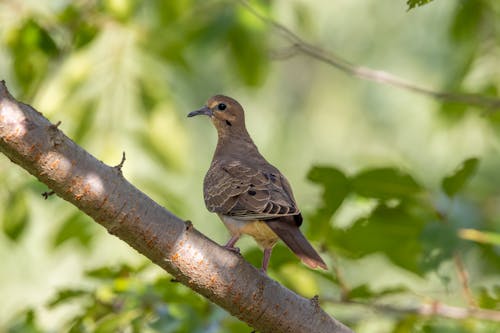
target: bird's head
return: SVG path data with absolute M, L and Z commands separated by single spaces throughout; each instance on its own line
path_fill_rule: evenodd
M 199 115 L 205 115 L 209 116 L 220 135 L 230 133 L 237 129 L 245 128 L 244 113 L 242 106 L 235 100 L 229 97 L 221 95 L 215 95 L 209 99 L 204 107 L 198 110 L 189 113 L 187 117 L 191 117 Z

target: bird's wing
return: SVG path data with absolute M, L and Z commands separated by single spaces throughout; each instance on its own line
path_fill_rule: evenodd
M 289 183 L 277 169 L 270 167 L 265 169 L 251 166 L 240 161 L 231 161 L 231 162 L 212 165 L 205 178 L 204 185 L 204 197 L 207 207 L 210 211 L 236 217 L 244 220 L 269 219 L 287 215 L 297 215 L 301 213 L 297 207 Z

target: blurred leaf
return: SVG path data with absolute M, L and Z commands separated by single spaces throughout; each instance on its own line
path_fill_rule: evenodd
M 86 295 L 89 295 L 89 291 L 81 289 L 63 289 L 58 291 L 57 295 L 50 300 L 48 304 L 48 308 L 52 308 L 58 305 L 63 304 L 70 302 L 72 302 L 76 299 Z
M 250 86 L 256 86 L 261 84 L 266 75 L 268 70 L 267 39 L 267 33 L 261 22 L 252 17 L 248 21 L 243 20 L 251 15 L 246 9 L 241 9 L 237 12 L 240 13 L 239 20 L 232 26 L 228 32 L 228 39 L 232 57 L 229 58 L 235 63 L 235 69 L 243 81 Z
M 426 224 L 420 238 L 422 243 L 423 249 L 422 261 L 421 264 L 424 271 L 436 270 L 443 261 L 451 259 L 456 249 L 458 249 L 461 244 L 457 236 L 456 230 L 449 224 L 441 222 L 431 222 Z
M 182 324 L 182 322 L 170 314 L 167 307 L 158 307 L 156 310 L 157 318 L 152 321 L 149 326 L 159 332 L 179 332 L 179 329 Z
M 59 23 L 69 31 L 72 47 L 78 49 L 90 43 L 98 33 L 98 27 L 92 19 L 96 14 L 94 6 L 86 6 L 83 4 L 69 2 L 58 15 Z
M 406 3 L 408 6 L 408 10 L 415 8 L 415 7 L 422 6 L 429 3 L 434 0 L 407 0 Z
M 7 45 L 12 57 L 14 71 L 17 77 L 18 84 L 23 88 L 25 93 L 32 89 L 45 74 L 48 69 L 49 61 L 58 55 L 59 51 L 56 44 L 47 30 L 33 18 L 29 18 L 19 26 L 17 30 L 10 31 L 7 40 Z
M 297 2 L 290 5 L 293 5 L 293 10 L 296 22 L 298 27 L 301 31 L 309 33 L 313 31 L 315 20 L 311 11 L 311 8 L 307 5 L 309 4 Z
M 479 41 L 477 37 L 482 24 L 484 24 L 483 18 L 487 7 L 483 1 L 458 1 L 456 7 L 456 12 L 450 27 L 450 37 L 457 42 L 465 42 L 477 44 Z
M 6 207 L 7 207 L 2 218 L 2 229 L 4 234 L 9 238 L 14 241 L 18 241 L 25 231 L 29 221 L 29 209 L 26 197 L 26 192 L 20 187 L 17 192 L 10 194 L 7 200 Z
M 322 197 L 322 202 L 323 204 L 321 209 L 325 215 L 332 215 L 339 207 L 349 192 L 350 188 L 349 180 L 343 172 L 333 167 L 328 167 L 314 166 L 308 173 L 307 178 L 311 181 L 322 186 L 323 190 Z
M 491 292 L 487 289 L 483 287 L 479 287 L 479 294 L 477 298 L 479 304 L 478 304 L 480 308 L 493 309 L 499 309 L 500 311 L 500 285 L 495 285 L 492 289 L 491 287 Z
M 85 275 L 89 277 L 101 280 L 106 280 L 119 278 L 128 276 L 133 273 L 136 274 L 141 272 L 145 270 L 150 264 L 149 262 L 144 262 L 144 263 L 135 267 L 131 266 L 126 263 L 122 263 L 111 267 L 105 266 L 98 268 L 86 271 Z
M 52 244 L 53 248 L 58 248 L 63 244 L 71 240 L 75 241 L 84 248 L 89 249 L 95 232 L 95 225 L 88 216 L 81 212 L 76 212 L 64 221 L 55 235 L 53 239 Z
M 137 132 L 136 138 L 142 148 L 147 151 L 150 156 L 154 158 L 161 164 L 173 170 L 182 171 L 187 160 L 186 152 L 187 150 L 187 141 L 186 134 L 181 124 L 178 116 L 174 111 L 172 107 L 167 105 L 161 105 L 152 112 L 148 120 L 148 130 Z
M 461 190 L 467 181 L 476 171 L 478 167 L 479 161 L 477 158 L 469 158 L 463 162 L 455 171 L 454 173 L 449 176 L 445 177 L 442 181 L 442 188 L 447 195 L 451 197 Z
M 100 319 L 97 323 L 96 328 L 92 331 L 95 333 L 99 333 L 120 332 L 124 331 L 130 325 L 131 321 L 142 315 L 139 309 L 134 309 L 136 310 L 125 311 L 118 313 L 111 313 L 104 317 Z
M 138 0 L 104 0 L 99 2 L 101 7 L 100 9 L 104 10 L 106 14 L 109 14 L 109 16 L 119 21 L 126 23 L 131 17 L 133 15 L 137 12 Z
M 352 187 L 353 191 L 362 196 L 367 197 L 382 199 L 402 198 L 411 196 L 416 194 L 422 190 L 422 187 L 409 175 L 397 169 L 396 168 L 386 168 L 370 169 L 359 173 L 352 179 Z
M 223 332 L 251 332 L 254 330 L 253 329 L 243 322 L 234 319 L 234 317 L 228 316 L 227 315 L 224 321 L 223 320 L 223 325 L 226 330 Z
M 482 266 L 483 274 L 488 275 L 492 275 L 496 276 L 500 275 L 500 254 L 499 247 L 488 244 L 483 244 L 479 243 L 475 246 L 480 252 L 480 256 L 481 260 L 477 262 Z
M 33 309 L 30 309 L 17 316 L 13 319 L 13 323 L 9 323 L 7 331 L 9 333 L 40 333 L 44 332 L 39 326 L 36 320 L 36 315 Z
M 311 181 L 321 186 L 323 190 L 322 193 L 322 200 L 320 205 L 311 217 L 309 218 L 314 228 L 310 228 L 309 233 L 313 239 L 324 238 L 328 235 L 330 226 L 329 221 L 333 215 L 340 206 L 350 191 L 350 181 L 346 175 L 341 171 L 333 167 L 315 166 L 308 172 L 307 178 Z
M 449 28 L 449 37 L 454 46 L 453 53 L 449 55 L 453 57 L 453 61 L 447 63 L 447 67 L 445 79 L 442 90 L 451 91 L 455 93 L 470 93 L 470 91 L 464 87 L 464 81 L 471 71 L 475 69 L 477 58 L 477 52 L 482 47 L 478 44 L 487 40 L 477 38 L 481 33 L 481 29 L 492 25 L 489 19 L 489 15 L 485 15 L 486 9 L 483 1 L 457 1 L 455 14 Z M 471 108 L 465 104 L 444 102 L 441 106 L 440 113 L 444 119 L 454 124 L 463 118 Z
M 407 291 L 407 288 L 401 286 L 399 287 L 395 287 L 383 289 L 379 291 L 373 291 L 370 286 L 366 284 L 363 284 L 351 289 L 350 289 L 346 299 L 371 299 L 387 295 L 394 294 L 398 294 Z
M 414 328 L 419 321 L 419 319 L 417 315 L 410 315 L 412 314 L 404 316 L 404 318 L 398 321 L 391 333 L 405 333 L 412 332 Z
M 471 331 L 464 325 L 458 321 L 451 320 L 431 318 L 431 319 L 424 321 L 423 326 L 421 322 L 421 333 L 471 333 Z M 474 333 L 478 333 L 475 330 Z
M 75 142 L 79 143 L 83 142 L 84 138 L 91 133 L 90 131 L 92 127 L 95 114 L 95 105 L 90 105 L 89 107 L 85 107 L 79 114 L 81 115 L 72 136 L 72 138 Z
M 344 254 L 355 258 L 378 252 L 385 254 L 393 263 L 412 272 L 419 274 L 424 273 L 421 266 L 422 253 L 423 248 L 419 238 L 425 225 L 425 220 L 416 214 L 408 207 L 404 205 L 399 205 L 396 207 L 387 207 L 381 203 L 372 213 L 368 218 L 362 218 L 346 229 L 333 229 L 333 233 L 330 236 L 332 244 Z

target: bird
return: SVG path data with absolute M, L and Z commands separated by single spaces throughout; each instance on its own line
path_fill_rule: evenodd
M 217 214 L 231 234 L 231 237 L 224 247 L 239 254 L 239 250 L 235 245 L 242 235 L 250 235 L 263 250 L 261 271 L 266 274 L 274 245 L 280 238 L 303 263 L 313 269 L 319 267 L 326 270 L 327 266 L 320 256 L 299 229 L 303 220 L 300 210 L 297 205 L 289 182 L 278 169 L 269 163 L 261 154 L 246 129 L 244 111 L 243 107 L 233 98 L 222 95 L 215 95 L 200 109 L 189 113 L 188 117 L 203 115 L 208 116 L 215 127 L 218 135 L 217 145 L 208 171 L 205 176 L 203 185 L 204 199 L 206 206 L 209 211 Z

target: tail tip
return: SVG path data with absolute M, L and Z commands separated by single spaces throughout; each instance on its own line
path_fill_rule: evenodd
M 315 269 L 320 268 L 324 270 L 328 270 L 328 268 L 326 264 L 323 260 L 320 259 L 320 260 L 309 258 L 303 258 L 302 260 L 304 264 L 313 269 Z

